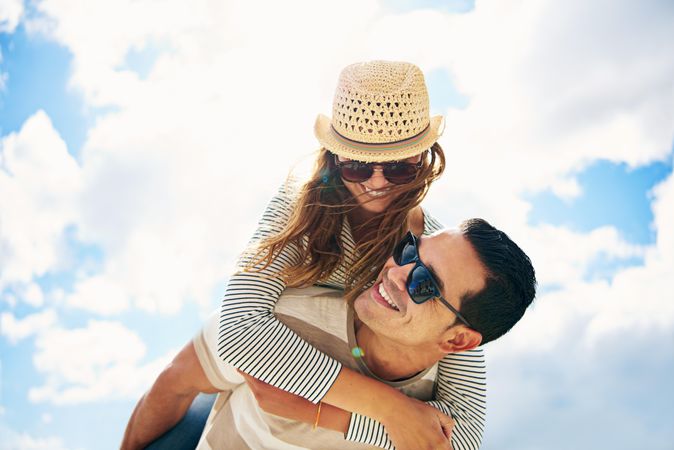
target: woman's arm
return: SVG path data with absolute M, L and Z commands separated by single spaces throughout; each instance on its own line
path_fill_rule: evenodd
M 230 278 L 220 310 L 217 343 L 217 353 L 219 358 L 261 381 L 302 397 L 317 404 L 334 382 L 341 368 L 341 364 L 313 347 L 277 319 L 273 313 L 276 304 L 286 286 L 282 276 L 283 270 L 299 260 L 297 246 L 287 245 L 265 269 L 236 273 Z M 294 198 L 283 186 L 268 206 L 251 241 L 256 242 L 280 232 L 286 224 L 294 206 Z M 246 264 L 251 256 L 245 253 L 241 264 Z M 260 269 L 264 264 L 258 264 L 255 268 Z
M 452 449 L 457 450 L 477 450 L 481 444 L 485 420 L 486 379 L 484 354 L 483 349 L 479 348 L 465 352 L 448 355 L 439 362 L 434 400 L 425 403 L 454 418 L 454 426 L 451 436 Z M 372 419 L 376 416 L 363 416 L 359 414 L 353 414 L 346 437 L 350 440 L 386 448 L 392 447 L 389 437 L 398 443 L 394 435 L 400 429 L 404 430 L 407 416 L 394 417 L 395 422 L 386 423 Z
M 340 432 L 345 435 L 350 428 L 355 428 L 352 424 L 354 415 L 349 412 L 323 402 L 320 407 L 300 397 L 274 387 L 244 374 L 247 383 L 259 404 L 260 408 L 268 413 Z M 444 424 L 435 439 L 430 441 L 423 438 L 415 438 L 413 430 L 405 429 L 411 433 L 410 439 L 412 448 L 425 448 L 422 443 L 426 442 L 429 448 L 437 449 L 450 448 L 450 438 L 454 421 L 449 421 Z M 393 444 L 383 429 L 368 428 L 364 431 L 370 434 L 367 438 L 351 439 L 352 441 L 365 443 L 382 447 L 386 449 L 394 449 Z M 424 409 L 434 409 L 424 405 Z M 405 443 L 401 445 L 409 445 Z
M 383 383 L 345 368 L 326 396 L 324 401 L 340 408 L 354 412 L 345 437 L 350 440 L 386 448 L 409 449 L 431 448 L 436 449 L 451 449 L 449 435 L 454 422 L 452 418 L 440 410 L 410 397 Z
M 403 436 L 390 436 L 382 423 L 367 416 L 350 412 L 324 404 L 321 414 L 320 426 L 342 432 L 348 440 L 389 449 L 394 449 L 393 438 L 401 449 L 410 446 L 415 449 L 421 442 L 434 442 L 431 448 L 448 448 L 449 443 L 438 430 L 429 437 L 424 437 L 423 431 L 429 428 L 422 425 L 435 421 L 439 411 L 452 415 L 456 419 L 448 422 L 443 419 L 441 423 L 445 436 L 451 437 L 452 449 L 478 449 L 481 443 L 485 411 L 484 406 L 485 376 L 483 351 L 478 349 L 463 353 L 450 355 L 440 362 L 436 378 L 436 394 L 435 399 L 424 404 L 410 398 L 392 410 L 394 419 L 389 418 L 389 429 Z M 316 405 L 298 397 L 272 387 L 253 378 L 245 376 L 263 410 L 280 416 L 313 424 L 317 410 Z M 386 409 L 392 393 L 373 394 L 373 398 L 381 395 L 382 401 L 371 399 L 362 402 L 372 406 L 371 416 L 386 415 L 377 409 Z M 348 374 L 349 370 L 344 368 L 335 384 L 326 397 L 326 402 L 338 392 L 342 374 Z M 422 421 L 421 436 L 415 431 L 414 421 Z M 376 391 L 381 383 L 368 379 L 372 383 L 370 387 Z M 354 400 L 359 397 L 354 393 L 346 397 Z
M 242 372 L 248 386 L 255 397 L 260 408 L 268 413 L 339 432 L 346 433 L 351 419 L 351 413 L 328 404 L 322 404 L 316 405 L 301 397 L 294 395 L 265 383 Z

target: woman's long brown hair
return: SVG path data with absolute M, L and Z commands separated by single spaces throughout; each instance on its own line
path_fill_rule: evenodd
M 292 243 L 299 252 L 298 262 L 285 268 L 281 275 L 289 287 L 309 286 L 325 280 L 345 260 L 340 236 L 344 221 L 351 210 L 360 206 L 344 185 L 338 173 L 334 170 L 333 155 L 323 147 L 319 153 L 310 179 L 302 185 L 288 221 L 282 231 L 259 242 L 244 270 L 256 271 L 265 269 L 285 247 Z M 425 155 L 421 170 L 416 179 L 411 183 L 393 186 L 391 193 L 395 198 L 386 211 L 360 225 L 353 235 L 357 236 L 355 262 L 351 267 L 345 267 L 345 297 L 350 303 L 367 287 L 373 283 L 395 246 L 410 227 L 410 213 L 424 199 L 430 186 L 442 173 L 445 167 L 445 156 L 439 144 L 435 143 Z

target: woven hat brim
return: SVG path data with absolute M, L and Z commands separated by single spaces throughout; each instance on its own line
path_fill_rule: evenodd
M 441 135 L 444 127 L 444 120 L 442 116 L 431 117 L 428 129 L 421 133 L 419 137 L 407 140 L 400 143 L 380 144 L 376 145 L 356 142 L 350 142 L 345 138 L 337 136 L 331 125 L 331 118 L 319 113 L 314 126 L 314 133 L 320 144 L 331 152 L 342 157 L 364 162 L 383 162 L 401 160 L 417 155 L 430 148 L 438 139 Z

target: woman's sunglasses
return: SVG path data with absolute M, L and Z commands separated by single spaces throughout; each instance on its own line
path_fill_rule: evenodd
M 336 154 L 334 157 L 334 164 L 342 179 L 350 182 L 361 183 L 367 181 L 373 175 L 375 166 L 380 166 L 384 176 L 389 182 L 398 185 L 407 184 L 416 179 L 417 175 L 423 164 L 423 156 L 418 163 L 409 163 L 398 161 L 383 163 L 366 163 L 352 160 L 340 162 Z
M 442 296 L 436 280 L 429 268 L 427 268 L 419 258 L 418 249 L 418 240 L 416 236 L 409 231 L 401 242 L 395 248 L 393 254 L 393 259 L 397 265 L 402 266 L 412 263 L 416 263 L 410 272 L 406 283 L 407 291 L 413 301 L 417 304 L 423 303 L 433 298 L 437 298 L 456 315 L 459 320 L 464 323 L 467 327 L 472 328 L 466 319 L 446 300 Z

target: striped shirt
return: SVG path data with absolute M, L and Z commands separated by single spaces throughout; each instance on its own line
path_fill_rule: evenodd
M 345 436 L 341 433 L 326 429 L 312 430 L 311 424 L 301 423 L 261 411 L 248 386 L 242 383 L 242 378 L 231 365 L 227 365 L 218 358 L 213 347 L 218 322 L 212 318 L 194 340 L 194 346 L 201 365 L 212 384 L 223 391 L 219 396 L 211 412 L 198 450 L 225 448 L 235 450 L 300 448 L 358 450 L 374 448 L 371 444 L 345 440 Z M 353 356 L 351 350 L 357 346 L 353 311 L 342 299 L 342 291 L 323 287 L 312 287 L 305 289 L 287 289 L 277 303 L 275 316 L 305 340 L 336 359 L 346 367 L 376 378 L 369 370 L 362 360 Z M 410 378 L 393 381 L 379 380 L 408 395 L 423 401 L 432 399 L 437 371 L 437 363 Z M 378 444 L 385 448 L 392 448 L 385 435 L 380 435 Z
M 317 349 L 299 336 L 274 316 L 274 308 L 286 286 L 281 274 L 283 269 L 299 259 L 298 248 L 291 244 L 280 253 L 269 266 L 258 272 L 238 272 L 230 278 L 219 313 L 217 344 L 218 358 L 267 383 L 317 403 L 323 398 L 336 379 L 342 366 L 340 362 Z M 439 362 L 435 396 L 428 403 L 456 419 L 452 442 L 454 450 L 479 448 L 484 428 L 486 389 L 485 363 L 483 350 L 479 348 L 467 352 L 449 355 Z M 289 219 L 297 197 L 297 190 L 286 183 L 271 201 L 265 211 L 252 240 L 257 241 L 280 232 Z M 370 418 L 354 414 L 347 439 L 379 446 L 386 434 L 381 424 Z M 342 263 L 322 284 L 338 288 L 344 288 L 345 269 L 355 261 L 355 243 L 350 229 L 346 221 L 340 236 L 344 257 Z M 431 234 L 443 227 L 424 210 L 424 235 Z

